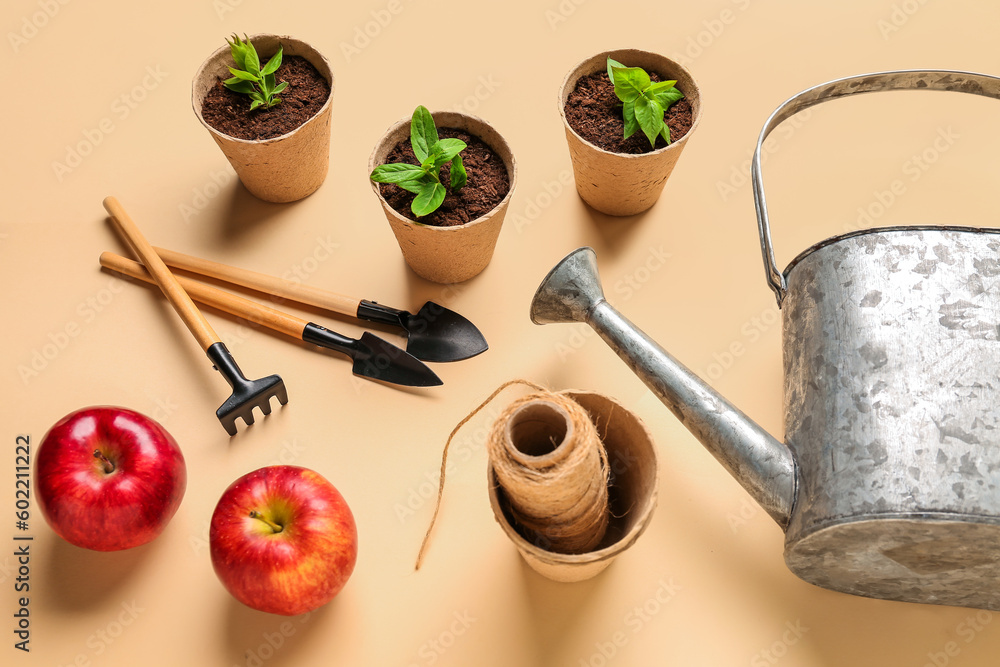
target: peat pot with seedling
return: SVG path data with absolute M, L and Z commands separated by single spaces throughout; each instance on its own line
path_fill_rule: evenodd
M 648 209 L 656 202 L 701 114 L 701 93 L 691 74 L 681 65 L 663 56 L 645 51 L 630 49 L 603 52 L 579 63 L 566 77 L 560 90 L 558 102 L 571 157 L 578 193 L 585 202 L 602 213 L 617 216 L 633 215 Z
M 328 171 L 330 135 L 331 103 L 334 87 L 334 77 L 328 61 L 310 44 L 287 36 L 260 34 L 242 39 L 235 35 L 205 61 L 195 75 L 192 86 L 192 105 L 197 117 L 223 151 L 245 187 L 258 198 L 272 202 L 290 202 L 306 197 L 320 187 Z
M 407 263 L 421 277 L 439 283 L 454 283 L 470 279 L 482 272 L 491 260 L 516 179 L 516 163 L 507 142 L 485 121 L 470 115 L 453 112 L 431 112 L 419 105 L 409 119 L 401 120 L 391 127 L 377 144 L 369 160 L 370 180 Z

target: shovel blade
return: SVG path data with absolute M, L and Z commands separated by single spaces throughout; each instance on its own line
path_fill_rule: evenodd
M 432 362 L 450 362 L 464 360 L 488 350 L 488 345 L 482 334 L 473 323 L 461 315 L 436 303 L 427 301 L 416 314 L 405 313 L 402 318 L 404 327 L 408 333 L 406 351 L 420 360 Z
M 439 377 L 429 368 L 413 355 L 366 331 L 361 337 L 355 353 L 351 355 L 354 360 L 353 371 L 355 375 L 404 386 L 437 386 L 443 384 Z

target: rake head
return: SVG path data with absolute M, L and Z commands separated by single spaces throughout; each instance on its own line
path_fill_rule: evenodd
M 211 345 L 206 352 L 218 371 L 225 377 L 233 390 L 232 394 L 217 411 L 217 417 L 231 437 L 237 434 L 236 419 L 241 417 L 247 426 L 254 423 L 253 409 L 258 406 L 264 415 L 271 414 L 270 398 L 275 395 L 283 406 L 288 401 L 286 388 L 281 378 L 277 374 L 251 381 L 245 377 L 223 342 Z

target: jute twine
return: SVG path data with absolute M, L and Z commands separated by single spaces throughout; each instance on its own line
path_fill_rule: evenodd
M 443 450 L 439 486 L 435 510 L 419 551 L 415 568 L 419 570 L 440 510 L 450 445 L 458 431 L 505 389 L 513 385 L 525 385 L 537 391 L 513 401 L 495 421 L 488 437 L 488 453 L 494 473 L 507 498 L 512 519 L 523 535 L 549 551 L 576 554 L 593 550 L 603 539 L 608 523 L 608 488 L 609 468 L 606 450 L 587 411 L 563 392 L 554 393 L 533 382 L 519 379 L 505 382 L 459 423 L 449 435 Z

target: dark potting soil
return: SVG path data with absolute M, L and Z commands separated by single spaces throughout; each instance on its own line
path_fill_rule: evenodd
M 648 139 L 640 129 L 628 139 L 624 140 L 624 126 L 622 103 L 615 94 L 614 87 L 605 70 L 597 72 L 580 78 L 574 90 L 569 94 L 565 107 L 567 122 L 585 140 L 605 150 L 618 153 L 637 154 L 652 152 L 667 145 L 662 137 L 657 138 L 655 148 L 651 147 Z M 666 110 L 664 120 L 668 125 L 672 142 L 677 141 L 689 131 L 693 122 L 693 110 L 687 98 L 683 98 Z M 655 73 L 650 73 L 651 80 L 655 82 L 665 80 Z
M 468 178 L 467 183 L 457 193 L 450 190 L 450 163 L 440 170 L 440 179 L 447 191 L 444 201 L 436 211 L 419 219 L 414 215 L 410 207 L 416 195 L 393 184 L 379 184 L 380 192 L 392 208 L 405 217 L 423 224 L 445 227 L 465 224 L 489 212 L 501 202 L 510 190 L 509 174 L 501 157 L 479 138 L 461 130 L 450 128 L 438 128 L 439 138 L 457 138 L 469 145 L 460 153 Z M 420 164 L 413 152 L 408 138 L 391 149 L 385 163 L 399 163 Z
M 252 101 L 249 96 L 229 90 L 223 85 L 221 77 L 209 91 L 203 103 L 202 116 L 209 125 L 223 133 L 239 139 L 252 140 L 270 139 L 291 132 L 317 113 L 323 107 L 330 95 L 330 85 L 308 60 L 299 56 L 285 56 L 279 69 L 275 72 L 276 82 L 287 81 L 289 86 L 279 95 L 281 103 L 268 109 L 259 107 L 251 112 L 250 108 Z

